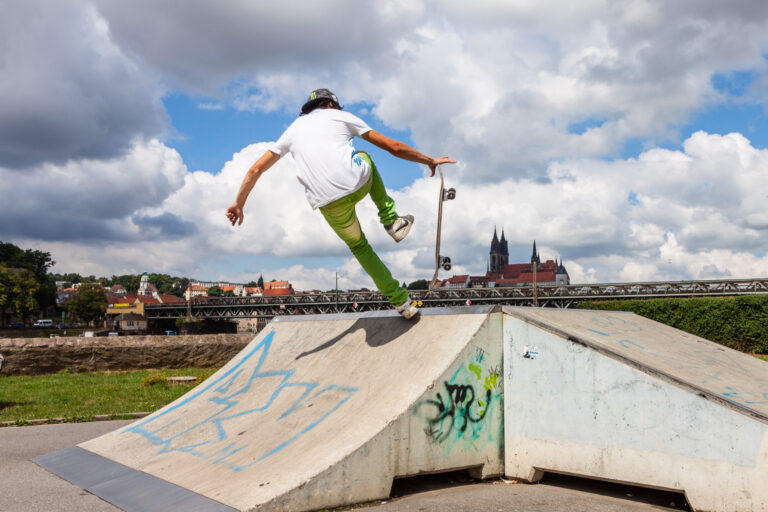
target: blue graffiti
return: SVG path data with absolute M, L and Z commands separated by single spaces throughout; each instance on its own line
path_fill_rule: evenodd
M 351 398 L 358 388 L 340 386 L 333 384 L 322 387 L 316 382 L 292 382 L 295 370 L 261 371 L 273 342 L 274 332 L 270 333 L 231 368 L 222 375 L 181 400 L 141 422 L 124 430 L 122 434 L 137 433 L 152 443 L 161 447 L 158 453 L 183 452 L 217 465 L 221 464 L 235 472 L 239 472 L 277 453 L 313 429 Z M 248 444 L 238 444 L 227 430 L 225 422 L 242 416 L 256 414 L 269 410 L 282 391 L 291 388 L 303 389 L 301 395 L 274 420 L 279 421 L 289 416 L 302 406 L 327 393 L 332 397 L 341 395 L 326 411 L 318 410 L 318 415 L 306 424 L 291 428 L 286 426 L 286 437 L 274 446 L 259 454 L 249 463 L 241 465 L 229 460 L 232 456 L 247 448 Z M 217 410 L 201 421 L 175 434 L 164 433 L 180 420 L 167 415 L 202 398 L 215 405 Z M 245 410 L 239 410 L 243 396 L 249 392 L 256 379 L 282 377 L 279 384 L 263 405 Z M 194 432 L 205 440 L 192 444 L 186 444 L 182 437 Z M 251 374 L 247 375 L 246 364 L 258 354 L 258 360 Z M 245 382 L 239 377 L 247 377 Z M 212 426 L 214 433 L 208 431 Z
M 768 404 L 768 392 L 739 391 L 729 386 L 725 387 L 728 392 L 721 393 L 730 400 L 729 401 L 743 405 L 747 405 Z
M 616 341 L 620 344 L 625 348 L 630 348 L 630 345 L 642 350 L 645 350 L 644 347 L 633 341 L 628 339 L 622 339 Z M 611 334 L 598 331 L 594 329 L 588 329 L 588 331 L 592 332 L 599 335 L 607 337 L 611 337 Z

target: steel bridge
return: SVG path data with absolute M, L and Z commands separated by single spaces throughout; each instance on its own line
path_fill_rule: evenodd
M 435 307 L 490 304 L 568 308 L 585 301 L 617 299 L 634 299 L 680 297 L 731 296 L 754 294 L 768 294 L 768 278 L 747 279 L 658 282 L 554 285 L 525 286 L 490 288 L 456 288 L 410 291 L 411 299 L 421 303 L 420 307 Z M 280 315 L 307 315 L 378 310 L 392 308 L 387 300 L 379 292 L 341 292 L 255 297 L 200 297 L 178 304 L 145 304 L 145 314 L 148 319 L 163 319 L 191 317 L 203 319 L 227 319 L 252 318 L 265 320 Z

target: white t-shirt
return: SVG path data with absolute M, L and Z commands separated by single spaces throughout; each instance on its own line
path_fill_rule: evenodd
M 274 153 L 282 156 L 290 151 L 296 163 L 298 180 L 305 188 L 305 194 L 311 206 L 315 209 L 358 190 L 370 179 L 370 170 L 368 164 L 356 154 L 351 139 L 372 130 L 364 121 L 350 113 L 334 109 L 317 109 L 308 114 L 298 117 L 286 130 L 276 142 L 267 148 Z

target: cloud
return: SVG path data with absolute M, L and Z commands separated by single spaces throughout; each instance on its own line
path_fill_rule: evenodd
M 8 169 L 19 169 L 38 165 L 44 162 L 62 163 L 83 158 L 99 159 L 116 157 L 129 150 L 136 137 L 150 137 L 160 135 L 165 128 L 165 116 L 159 100 L 160 92 L 152 76 L 112 41 L 108 26 L 95 10 L 80 2 L 60 2 L 40 0 L 21 2 L 4 2 L 0 34 L 0 165 Z
M 224 6 L 201 0 L 195 0 L 177 4 L 140 0 L 129 5 L 119 0 L 99 0 L 96 4 L 100 12 L 108 21 L 115 38 L 121 45 L 142 58 L 149 65 L 174 78 L 186 89 L 198 92 L 213 93 L 233 80 L 252 77 L 265 72 L 316 72 L 342 66 L 349 61 L 364 60 L 371 54 L 379 53 L 391 45 L 391 41 L 412 28 L 423 10 L 423 1 L 379 2 L 372 4 L 341 0 L 325 1 L 322 5 L 299 2 L 281 5 L 278 9 L 261 2 L 236 0 Z M 301 98 L 315 87 L 301 89 Z
M 449 274 L 484 274 L 494 225 L 503 230 L 510 245 L 511 262 L 527 262 L 534 238 L 544 259 L 563 258 L 574 282 L 768 276 L 766 225 L 749 221 L 764 215 L 764 184 L 768 167 L 768 150 L 755 149 L 741 134 L 715 135 L 699 132 L 687 139 L 679 151 L 652 149 L 635 158 L 611 160 L 576 159 L 549 165 L 546 180 L 506 180 L 495 185 L 464 181 L 445 168 L 447 185 L 457 189 L 457 198 L 445 204 L 441 254 L 451 257 L 455 266 Z M 251 280 L 255 274 L 223 269 L 211 277 L 211 266 L 228 258 L 248 256 L 256 260 L 301 259 L 301 265 L 272 265 L 268 275 L 294 280 L 298 289 L 330 289 L 328 278 L 339 269 L 323 263 L 329 257 L 342 259 L 345 288 L 372 287 L 372 283 L 320 215 L 307 205 L 290 156 L 282 159 L 259 180 L 245 208 L 245 223 L 238 227 L 230 226 L 224 215 L 247 169 L 265 151 L 267 143 L 258 143 L 238 151 L 217 176 L 203 172 L 183 173 L 183 185 L 176 176 L 178 187 L 152 205 L 126 212 L 122 220 L 143 236 L 93 249 L 104 257 L 104 267 L 128 268 L 133 263 L 199 277 Z M 365 198 L 356 209 L 366 236 L 400 282 L 430 278 L 433 273 L 438 181 L 425 175 L 403 190 L 390 190 L 400 213 L 413 213 L 417 219 L 409 237 L 396 246 L 379 224 L 373 202 Z M 83 257 L 84 247 L 74 251 L 79 265 L 96 257 Z
M 141 228 L 153 224 L 153 230 L 172 219 L 166 216 L 153 219 L 140 215 L 131 220 L 137 212 L 160 204 L 182 185 L 187 171 L 178 153 L 156 140 L 143 142 L 137 141 L 126 155 L 106 160 L 90 160 L 70 161 L 64 164 L 42 164 L 22 172 L 0 167 L 0 197 L 4 198 L 0 205 L 0 238 L 31 238 L 44 242 L 70 240 L 91 243 L 95 241 L 103 242 L 126 241 L 133 243 L 143 240 L 146 235 Z M 178 221 L 175 227 L 164 226 L 177 234 L 181 225 Z
M 0 180 L 0 237 L 47 249 L 67 269 L 106 273 L 149 269 L 205 277 L 234 257 L 306 259 L 305 265 L 272 265 L 305 287 L 327 289 L 328 258 L 343 259 L 349 288 L 371 285 L 319 214 L 308 207 L 287 156 L 265 175 L 252 194 L 243 227 L 231 228 L 223 215 L 247 169 L 266 147 L 263 142 L 243 148 L 216 174 L 188 172 L 179 154 L 158 141 L 167 123 L 159 98 L 165 90 L 194 95 L 199 108 L 295 112 L 310 90 L 323 85 L 338 93 L 343 103 L 360 104 L 387 127 L 408 131 L 416 146 L 429 154 L 454 156 L 460 164 L 446 168 L 448 185 L 457 188 L 457 200 L 446 204 L 445 253 L 453 258 L 455 273 L 484 272 L 493 224 L 504 228 L 514 259 L 526 261 L 535 238 L 545 259 L 563 256 L 574 280 L 634 280 L 766 275 L 764 185 L 767 153 L 739 134 L 719 135 L 700 132 L 678 142 L 678 128 L 710 105 L 729 101 L 729 89 L 713 87 L 713 77 L 748 71 L 742 101 L 764 101 L 768 40 L 768 3 L 755 1 L 733 5 L 713 0 L 633 0 L 609 5 L 601 0 L 537 2 L 388 1 L 372 4 L 335 0 L 321 7 L 294 2 L 266 12 L 261 4 L 239 0 L 224 7 L 197 0 L 178 5 L 142 0 L 128 4 L 115 0 L 79 1 L 63 4 L 37 0 L 5 7 L 0 36 Z M 366 200 L 357 208 L 365 233 L 400 281 L 430 277 L 433 268 L 437 180 L 423 177 L 393 193 L 400 211 L 417 215 L 413 233 L 396 246 L 377 223 L 373 206 Z M 634 158 L 620 157 L 628 140 L 646 148 Z M 655 148 L 660 141 L 672 141 L 674 149 Z M 224 269 L 221 277 L 242 275 L 240 271 Z

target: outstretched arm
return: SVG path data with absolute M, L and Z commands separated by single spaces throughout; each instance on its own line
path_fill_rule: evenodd
M 244 217 L 243 208 L 247 199 L 249 194 L 260 177 L 265 172 L 275 163 L 280 159 L 280 155 L 267 150 L 251 167 L 247 172 L 243 180 L 235 201 L 227 210 L 225 214 L 234 227 L 235 224 L 241 225 Z
M 427 165 L 431 171 L 430 176 L 434 176 L 437 165 L 448 163 L 455 163 L 455 160 L 448 157 L 432 158 L 399 141 L 389 138 L 374 130 L 371 130 L 362 135 L 362 138 L 369 142 L 399 158 Z

